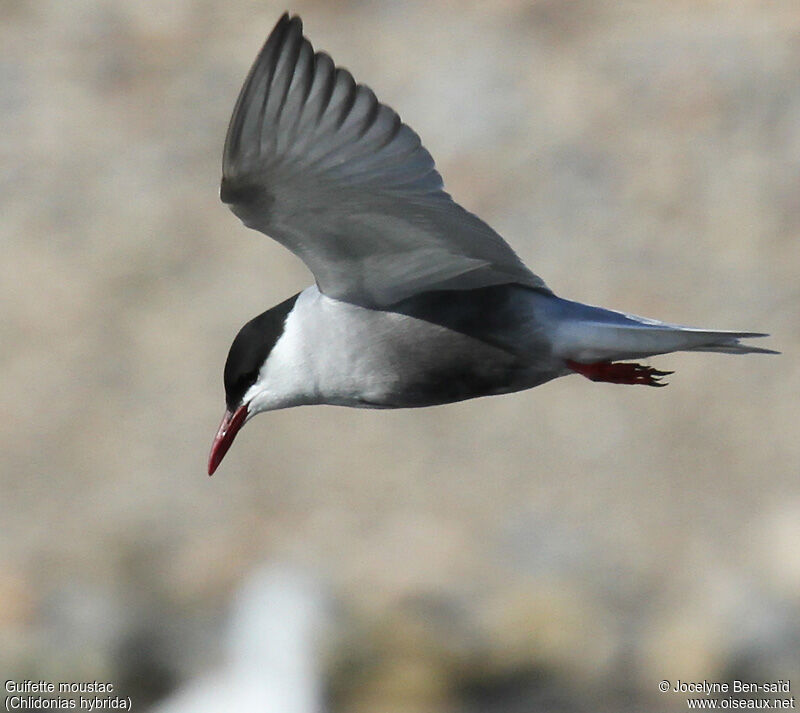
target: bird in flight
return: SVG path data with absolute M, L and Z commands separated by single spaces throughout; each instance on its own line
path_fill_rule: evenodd
M 316 283 L 246 323 L 233 341 L 224 369 L 226 411 L 212 446 L 207 471 L 213 475 L 243 424 L 260 412 L 308 404 L 327 404 L 367 408 L 423 407 L 532 388 L 560 376 L 577 373 L 594 381 L 661 386 L 668 372 L 626 361 L 674 351 L 711 351 L 735 354 L 773 351 L 740 343 L 741 338 L 768 336 L 758 333 L 689 328 L 562 299 L 526 267 L 500 235 L 450 197 L 430 155 L 415 132 L 391 109 L 323 52 L 315 52 L 303 33 L 300 17 L 281 16 L 251 68 L 236 103 L 225 140 L 220 197 L 246 225 L 267 234 L 297 255 L 312 272 Z

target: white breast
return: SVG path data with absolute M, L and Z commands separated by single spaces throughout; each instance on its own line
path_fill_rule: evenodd
M 283 333 L 276 343 L 256 382 L 244 398 L 252 400 L 249 414 L 304 404 L 323 403 L 347 405 L 364 405 L 365 401 L 378 401 L 380 396 L 396 378 L 397 360 L 392 358 L 391 336 L 410 319 L 402 315 L 371 310 L 330 298 L 320 293 L 315 285 L 301 293 L 286 320 Z

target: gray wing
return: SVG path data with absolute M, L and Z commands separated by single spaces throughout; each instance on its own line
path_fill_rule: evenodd
M 316 53 L 303 35 L 301 19 L 284 15 L 273 30 L 251 69 L 238 98 L 228 130 L 224 150 L 221 198 L 247 226 L 268 234 L 300 257 L 313 273 L 320 290 L 328 296 L 369 307 L 390 305 L 417 293 L 437 289 L 469 289 L 496 284 L 517 283 L 545 289 L 543 281 L 528 270 L 502 238 L 476 216 L 457 205 L 443 189 L 442 179 L 416 133 L 402 122 L 396 112 L 379 102 L 368 87 L 356 84 L 348 70 L 336 67 L 327 53 Z

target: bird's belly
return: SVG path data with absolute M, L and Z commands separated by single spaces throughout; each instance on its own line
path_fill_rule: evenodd
M 345 349 L 339 349 L 335 363 L 322 374 L 319 397 L 323 403 L 369 408 L 405 408 L 438 405 L 488 395 L 507 393 L 535 386 L 557 375 L 540 370 L 508 351 L 446 328 L 402 315 L 382 313 L 386 320 L 359 332 L 350 332 L 350 339 Z
M 412 374 L 398 375 L 395 380 L 381 385 L 371 391 L 362 395 L 360 406 L 378 408 L 407 408 L 440 405 L 485 396 L 508 393 L 531 387 L 542 381 L 528 378 L 527 370 L 507 365 L 494 364 L 492 368 L 485 364 L 478 368 L 474 365 L 459 363 L 443 363 L 439 365 L 430 364 L 428 369 L 421 369 Z

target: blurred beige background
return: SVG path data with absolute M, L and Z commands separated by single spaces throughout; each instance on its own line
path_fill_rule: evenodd
M 781 357 L 686 354 L 655 358 L 654 366 L 676 371 L 667 390 L 616 387 L 569 376 L 528 392 L 426 410 L 375 412 L 315 406 L 263 415 L 246 427 L 213 480 L 204 475 L 208 448 L 223 410 L 222 369 L 230 342 L 241 323 L 311 283 L 304 265 L 275 243 L 245 228 L 218 200 L 221 148 L 230 113 L 248 67 L 285 5 L 241 0 L 1 0 L 0 5 L 0 230 L 4 259 L 0 312 L 2 496 L 0 500 L 0 669 L 8 678 L 113 679 L 139 710 L 218 662 L 229 597 L 257 562 L 280 561 L 310 572 L 340 603 L 337 632 L 326 648 L 324 672 L 332 712 L 363 713 L 679 710 L 686 696 L 657 693 L 659 680 L 795 679 L 800 671 L 800 315 L 800 8 L 796 1 L 498 2 L 295 2 L 311 41 L 353 72 L 421 134 L 454 197 L 497 229 L 559 295 L 680 323 L 770 332 Z

